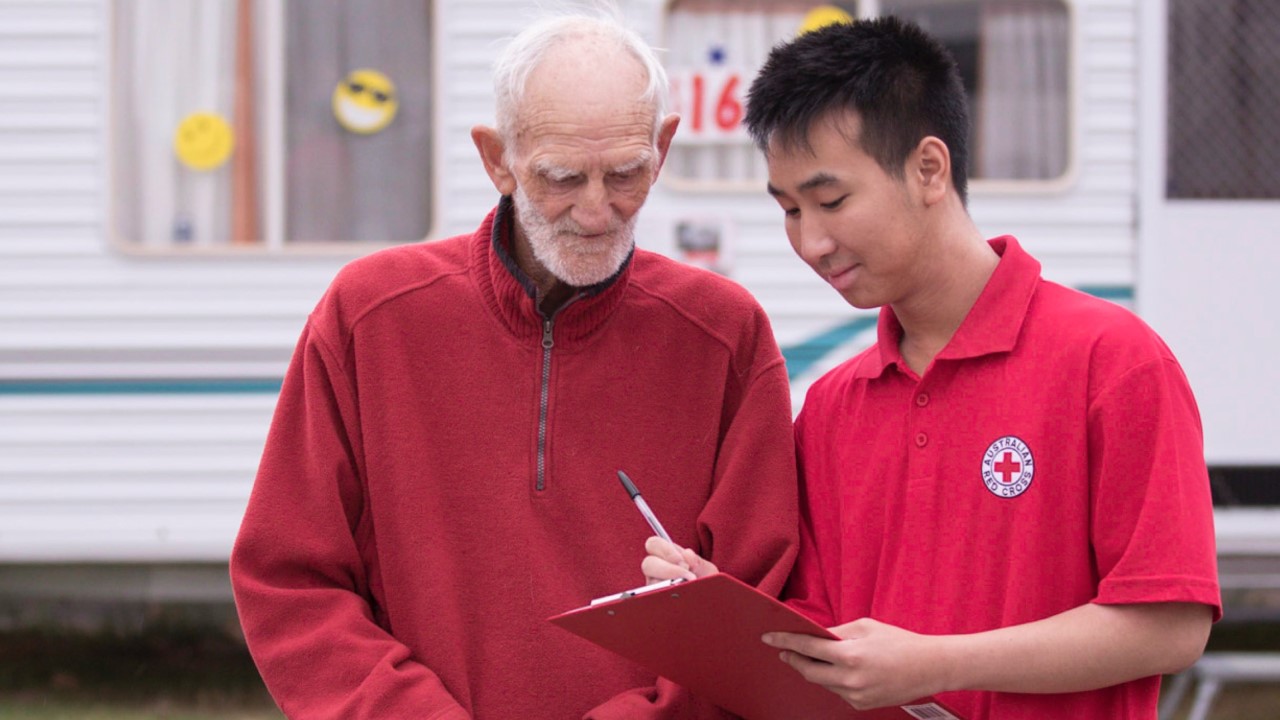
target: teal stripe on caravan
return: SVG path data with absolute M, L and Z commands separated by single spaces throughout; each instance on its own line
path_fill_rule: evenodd
M 1134 291 L 1131 286 L 1117 285 L 1088 285 L 1076 287 L 1078 290 L 1097 297 L 1113 301 L 1120 301 L 1129 302 L 1134 299 Z
M 797 345 L 782 348 L 781 351 L 786 363 L 788 378 L 792 381 L 807 371 L 816 363 L 832 351 L 858 334 L 875 326 L 878 318 L 874 315 L 854 318 Z
M 115 380 L 0 380 L 0 396 L 30 395 L 189 394 L 278 394 L 282 384 L 281 378 L 256 378 L 252 379 L 215 379 L 163 380 L 141 379 Z M 858 334 L 873 327 L 877 321 L 874 315 L 857 317 L 795 345 L 781 348 L 790 380 L 799 377 L 825 356 Z M 1080 291 L 1112 301 L 1132 301 L 1134 294 L 1133 287 L 1116 285 L 1079 286 Z
M 29 395 L 105 395 L 216 394 L 279 394 L 283 379 L 275 378 L 256 379 L 204 379 L 182 380 L 166 379 L 162 380 L 142 379 L 114 380 L 0 380 L 0 396 Z
M 782 353 L 786 362 L 789 379 L 793 380 L 809 370 L 818 361 L 843 343 L 847 342 L 859 333 L 875 325 L 877 321 L 876 316 L 862 316 L 841 324 L 797 345 L 782 348 Z M 1093 285 L 1078 287 L 1081 291 L 1100 298 L 1113 301 L 1126 302 L 1131 301 L 1134 293 L 1132 287 L 1119 285 Z

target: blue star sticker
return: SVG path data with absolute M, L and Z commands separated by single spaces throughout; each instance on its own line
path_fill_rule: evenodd
M 709 49 L 708 58 L 712 65 L 722 65 L 725 61 L 726 57 L 726 53 L 723 47 L 716 45 L 718 46 L 713 46 Z

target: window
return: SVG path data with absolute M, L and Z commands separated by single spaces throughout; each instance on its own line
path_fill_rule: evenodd
M 666 39 L 674 109 L 684 117 L 664 171 L 687 184 L 708 188 L 739 186 L 757 190 L 766 177 L 763 159 L 752 149 L 740 122 L 746 90 L 771 47 L 802 31 L 835 20 L 875 12 L 896 15 L 916 22 L 946 44 L 956 58 L 968 93 L 973 122 L 970 176 L 976 180 L 1042 181 L 1055 179 L 1068 172 L 1070 149 L 1070 18 L 1064 0 L 886 0 L 824 4 L 805 0 L 675 0 L 668 7 Z
M 287 248 L 407 242 L 422 239 L 430 232 L 433 104 L 430 0 L 121 0 L 112 4 L 111 141 L 111 232 L 122 247 L 170 251 L 230 247 L 277 251 Z
M 1280 157 L 1280 87 L 1275 80 L 1280 68 L 1280 5 L 1266 0 L 1171 0 L 1169 7 L 1168 72 L 1167 196 L 1182 199 L 1280 199 L 1280 175 L 1274 171 Z

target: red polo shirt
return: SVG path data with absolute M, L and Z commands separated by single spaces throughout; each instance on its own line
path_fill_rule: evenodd
M 958 331 L 921 377 L 908 368 L 898 350 L 902 329 L 890 307 L 881 310 L 877 344 L 836 368 L 812 386 L 796 424 L 804 516 L 801 551 L 787 594 L 795 605 L 829 627 L 866 616 L 925 634 L 971 633 L 1038 620 L 1089 602 L 1108 604 L 1184 601 L 1210 604 L 1220 616 L 1210 495 L 1198 411 L 1184 375 L 1168 348 L 1150 328 L 1125 308 L 1041 279 L 1040 265 L 1009 236 L 990 241 L 1002 260 Z M 940 697 L 967 718 L 1151 718 L 1157 713 L 1158 676 L 1095 691 L 1060 696 L 958 691 Z

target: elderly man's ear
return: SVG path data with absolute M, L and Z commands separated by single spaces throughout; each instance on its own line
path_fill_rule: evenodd
M 664 117 L 660 126 L 656 143 L 659 154 L 659 159 L 658 168 L 660 171 L 662 165 L 665 161 L 671 142 L 679 123 L 680 117 L 678 114 L 672 113 Z M 655 181 L 658 174 L 659 173 L 655 172 Z
M 499 132 L 494 128 L 477 124 L 471 131 L 471 137 L 479 153 L 486 171 L 498 192 L 502 195 L 510 195 L 516 190 L 516 178 L 505 164 L 503 158 L 505 147 L 505 143 Z

